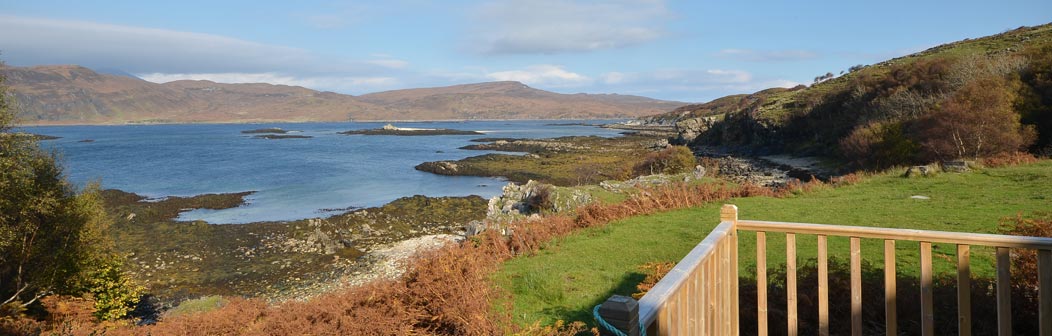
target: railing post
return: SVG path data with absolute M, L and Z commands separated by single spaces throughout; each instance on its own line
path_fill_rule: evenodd
M 738 282 L 739 278 L 738 243 L 738 233 L 737 229 L 738 217 L 738 208 L 732 204 L 724 204 L 721 209 L 721 221 L 727 221 L 732 223 L 731 227 L 729 231 L 730 259 L 730 265 L 729 276 L 731 280 L 729 284 L 730 288 L 731 306 L 730 312 L 731 316 L 730 322 L 731 326 L 731 335 L 739 335 L 739 286 Z
M 609 326 L 617 329 L 629 336 L 636 336 L 640 335 L 638 302 L 630 297 L 617 295 L 613 295 L 600 305 L 599 310 L 599 315 Z M 605 336 L 617 336 L 614 332 L 607 329 L 607 326 L 600 322 L 600 335 Z

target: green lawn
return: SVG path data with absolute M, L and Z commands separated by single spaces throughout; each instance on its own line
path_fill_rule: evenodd
M 742 219 L 906 228 L 985 233 L 996 233 L 1001 219 L 1021 212 L 1052 211 L 1052 161 L 1046 160 L 1033 165 L 977 171 L 961 174 L 940 174 L 934 177 L 908 179 L 892 174 L 873 177 L 855 185 L 818 191 L 781 199 L 761 197 L 735 199 L 728 202 L 738 205 Z M 566 238 L 530 257 L 521 257 L 507 261 L 496 277 L 497 283 L 513 292 L 515 320 L 520 323 L 550 323 L 559 319 L 591 322 L 590 308 L 613 294 L 629 295 L 644 276 L 637 266 L 653 261 L 678 261 L 718 223 L 720 203 L 705 206 L 625 219 L 603 228 L 585 230 Z M 898 242 L 898 270 L 900 274 L 917 275 L 918 243 Z M 755 234 L 742 232 L 740 244 L 741 267 L 744 277 L 751 277 L 755 266 Z M 935 272 L 950 272 L 954 270 L 955 250 L 951 245 L 936 245 L 933 252 Z M 974 276 L 991 276 L 993 261 L 991 249 L 972 248 L 972 263 Z M 768 237 L 768 267 L 780 266 L 785 260 L 784 234 L 770 233 Z M 863 261 L 882 266 L 882 240 L 863 239 Z M 798 234 L 798 253 L 801 261 L 815 257 L 816 237 Z M 831 237 L 829 241 L 829 256 L 846 260 L 848 256 L 848 239 Z M 914 195 L 929 196 L 929 200 L 910 199 Z

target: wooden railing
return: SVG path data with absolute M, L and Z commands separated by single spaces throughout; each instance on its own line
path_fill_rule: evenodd
M 1052 336 L 1052 282 L 1052 238 L 1047 238 L 868 227 L 740 220 L 735 205 L 723 205 L 720 224 L 638 302 L 639 322 L 647 331 L 647 335 L 738 335 L 738 230 L 756 231 L 757 333 L 767 335 L 767 283 L 766 236 L 768 232 L 786 233 L 786 247 L 787 335 L 798 335 L 796 234 L 817 234 L 819 335 L 829 335 L 828 270 L 827 236 L 848 237 L 850 241 L 851 327 L 852 335 L 862 335 L 861 238 L 884 240 L 885 322 L 887 335 L 897 335 L 895 241 L 914 241 L 920 243 L 920 284 L 921 330 L 923 335 L 935 335 L 932 295 L 932 243 L 956 243 L 957 265 L 958 330 L 960 335 L 971 335 L 970 246 L 988 246 L 996 249 L 996 281 L 998 335 L 1012 335 L 1009 248 L 1037 250 L 1039 286 L 1039 335 Z

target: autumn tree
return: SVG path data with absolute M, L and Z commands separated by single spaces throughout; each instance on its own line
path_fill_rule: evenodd
M 123 260 L 113 252 L 113 243 L 109 236 L 110 219 L 105 214 L 97 186 L 90 186 L 81 192 L 65 180 L 62 170 L 53 155 L 39 148 L 33 136 L 12 132 L 15 118 L 0 76 L 0 314 L 18 314 L 43 296 L 52 294 L 79 295 L 90 294 L 95 297 L 98 318 L 111 319 L 125 315 L 130 305 L 138 299 L 138 288 L 129 283 L 126 273 L 122 271 Z
M 1012 108 L 1016 95 L 1009 82 L 1002 78 L 990 76 L 970 81 L 941 103 L 931 112 L 917 120 L 917 126 L 919 141 L 927 159 L 943 160 L 968 158 L 976 159 L 999 153 L 1016 151 L 1026 147 L 1034 139 L 1034 130 L 1030 127 L 1022 127 L 1019 114 Z

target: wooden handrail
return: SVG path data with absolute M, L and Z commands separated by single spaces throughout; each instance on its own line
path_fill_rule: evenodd
M 801 234 L 817 234 L 833 236 L 918 241 L 937 243 L 944 243 L 998 247 L 1020 248 L 1042 250 L 1052 250 L 1052 238 L 971 233 L 906 229 L 819 224 L 745 220 L 738 220 L 738 230 L 773 232 L 781 232 Z
M 958 292 L 958 322 L 961 335 L 971 335 L 970 294 L 970 245 L 995 247 L 997 258 L 997 303 L 999 335 L 1011 334 L 1010 273 L 1009 248 L 1033 249 L 1038 251 L 1040 335 L 1052 336 L 1052 238 L 871 227 L 746 220 L 739 220 L 737 209 L 734 205 L 723 205 L 720 224 L 647 293 L 639 302 L 639 323 L 648 330 L 648 335 L 734 335 L 738 335 L 738 229 L 757 232 L 756 246 L 757 258 L 757 334 L 767 335 L 767 276 L 766 239 L 769 232 L 786 233 L 787 334 L 795 335 L 797 331 L 796 292 L 796 234 L 813 234 L 818 236 L 819 273 L 819 335 L 829 335 L 828 303 L 827 236 L 850 237 L 852 334 L 862 333 L 861 252 L 861 238 L 880 239 L 884 241 L 885 325 L 888 335 L 897 335 L 895 242 L 899 240 L 920 242 L 920 277 L 921 332 L 925 335 L 935 335 L 932 307 L 932 243 L 956 243 Z
M 687 282 L 690 275 L 695 272 L 705 259 L 716 251 L 719 241 L 730 234 L 732 222 L 722 222 L 700 243 L 695 247 L 639 301 L 640 325 L 650 325 L 657 319 L 658 313 L 662 308 L 663 303 L 677 291 L 683 284 Z

